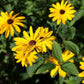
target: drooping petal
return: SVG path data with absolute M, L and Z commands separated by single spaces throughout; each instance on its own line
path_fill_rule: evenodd
M 10 33 L 13 37 L 14 33 L 14 30 L 12 25 L 10 25 L 10 30 L 9 28 L 10 31 Z
M 20 27 L 14 24 L 13 25 L 14 27 L 17 32 L 21 32 L 21 29 L 19 28 Z
M 8 38 L 9 34 L 9 25 L 8 28 L 6 30 L 5 34 L 5 38 Z
M 50 76 L 53 77 L 58 70 L 59 68 L 59 66 L 56 66 L 55 68 L 50 71 Z
M 64 77 L 62 78 L 66 77 L 66 72 L 65 72 L 60 68 L 59 67 L 59 71 L 58 71 L 60 76 Z

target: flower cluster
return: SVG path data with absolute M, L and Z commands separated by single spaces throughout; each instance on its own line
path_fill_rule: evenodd
M 31 67 L 36 61 L 37 58 L 38 60 L 38 55 L 36 54 L 40 53 L 42 54 L 47 52 L 49 50 L 53 50 L 48 53 L 50 54 L 47 58 L 47 62 L 45 63 L 49 62 L 52 63 L 55 67 L 50 70 L 50 76 L 53 77 L 58 71 L 59 75 L 63 78 L 66 77 L 67 73 L 67 71 L 71 73 L 69 74 L 75 75 L 80 77 L 84 77 L 84 72 L 83 70 L 80 74 L 78 71 L 74 63 L 73 57 L 79 53 L 79 49 L 75 44 L 69 41 L 65 42 L 65 45 L 64 45 L 62 50 L 59 45 L 56 41 L 54 41 L 56 38 L 56 37 L 52 35 L 54 30 L 49 31 L 49 28 L 45 27 L 45 29 L 43 26 L 39 27 L 35 30 L 34 31 L 31 25 L 29 28 L 29 32 L 25 31 L 23 31 L 23 36 L 25 37 L 16 37 L 14 38 L 15 44 L 15 45 L 12 49 L 15 53 L 14 52 L 15 59 L 17 59 L 16 63 L 22 62 L 21 63 L 22 67 L 27 67 L 28 63 Z M 0 34 L 6 33 L 5 34 L 5 38 L 8 38 L 10 33 L 12 37 L 13 36 L 14 36 L 14 31 L 21 32 L 20 26 L 23 27 L 25 27 L 26 26 L 22 23 L 25 22 L 25 17 L 23 16 L 17 16 L 20 14 L 18 13 L 14 15 L 13 16 L 14 11 L 12 11 L 8 14 L 7 12 L 1 12 L 0 21 Z M 77 11 L 73 9 L 74 7 L 72 6 L 71 8 L 71 2 L 69 5 L 67 0 L 64 4 L 64 0 L 62 0 L 61 3 L 57 2 L 56 4 L 52 4 L 53 8 L 49 8 L 49 9 L 51 13 L 50 15 L 49 13 L 49 17 L 53 17 L 52 21 L 56 21 L 57 19 L 57 24 L 56 26 L 60 24 L 62 22 L 64 24 L 65 24 L 67 20 L 73 20 L 71 19 L 75 17 L 75 15 L 72 15 Z M 83 62 L 80 62 L 80 69 L 84 70 L 84 57 L 82 58 Z M 66 45 L 68 46 L 62 54 L 62 51 Z M 72 70 L 72 65 L 73 67 L 73 71 L 71 71 L 69 71 L 69 69 Z M 45 57 L 43 62 L 45 65 L 44 61 L 46 61 Z M 67 67 L 68 67 L 67 70 L 64 68 Z M 63 40 L 64 43 L 65 39 L 65 37 Z M 75 70 L 76 71 L 75 73 L 73 72 Z M 81 82 L 84 83 L 84 80 Z M 77 49 L 77 51 L 74 50 Z M 53 43 L 55 42 L 55 44 Z M 71 45 L 69 44 L 71 43 Z M 51 53 L 52 51 L 52 55 Z
M 22 66 L 23 66 L 27 67 L 27 63 L 29 63 L 30 66 L 32 66 L 32 62 L 35 62 L 35 60 L 33 60 L 38 58 L 36 55 L 38 51 L 38 53 L 40 52 L 44 53 L 42 52 L 47 52 L 47 48 L 50 48 L 48 49 L 52 50 L 52 44 L 53 44 L 52 40 L 55 40 L 55 36 L 51 36 L 53 32 L 54 31 L 50 31 L 49 33 L 49 28 L 38 27 L 35 32 L 36 33 L 33 33 L 33 29 L 31 25 L 29 29 L 30 35 L 30 37 L 26 31 L 23 31 L 24 38 L 18 37 L 14 38 L 16 46 L 12 48 L 13 49 L 11 50 L 16 52 L 15 56 L 17 56 L 14 58 L 19 60 L 16 62 L 20 62 L 21 60 Z

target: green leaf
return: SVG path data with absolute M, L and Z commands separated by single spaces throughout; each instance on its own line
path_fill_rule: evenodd
M 43 64 L 43 61 L 39 61 L 38 63 L 34 64 L 32 65 L 34 66 L 28 66 L 27 68 L 27 72 L 29 76 L 30 77 L 31 77 L 35 74 L 34 73 L 41 64 Z
M 67 48 L 71 51 L 76 54 L 79 54 L 79 49 L 77 45 L 71 41 L 63 41 L 65 46 L 67 47 L 65 48 Z
M 70 76 L 68 80 L 64 80 L 65 83 L 68 84 L 81 84 L 82 78 L 71 76 Z
M 66 84 L 76 84 L 76 80 L 75 80 L 71 77 L 70 76 L 69 80 L 65 80 Z
M 74 75 L 78 75 L 79 72 L 78 71 L 75 65 L 71 62 L 64 62 L 61 67 L 62 67 L 63 70 L 68 73 Z
M 64 80 L 64 78 L 60 76 L 59 77 L 59 84 L 63 84 Z
M 52 53 L 55 58 L 59 60 L 59 63 L 63 62 L 62 61 L 62 52 L 61 48 L 57 42 L 55 41 L 54 40 L 52 47 Z
M 27 69 L 26 67 L 27 72 L 25 73 L 21 73 L 20 75 L 22 76 L 22 80 L 25 80 L 32 77 L 35 73 L 38 67 L 42 65 L 43 63 L 43 61 L 40 61 L 36 63 L 31 66 L 28 65 Z
M 70 27 L 66 25 L 62 25 L 62 28 L 60 28 L 58 33 L 61 38 L 64 39 L 68 39 L 69 40 L 74 38 L 76 30 L 75 27 Z
M 50 70 L 56 67 L 55 66 L 52 62 L 47 62 L 47 63 L 43 65 L 38 69 L 36 73 L 38 74 L 42 73 L 46 73 L 48 69 L 49 70 Z

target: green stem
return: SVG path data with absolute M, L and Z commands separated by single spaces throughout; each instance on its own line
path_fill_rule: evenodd
M 56 33 L 57 35 L 61 27 L 61 23 L 57 29 Z

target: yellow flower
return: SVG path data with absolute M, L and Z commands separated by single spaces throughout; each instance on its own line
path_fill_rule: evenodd
M 83 62 L 80 62 L 80 65 L 82 66 L 79 66 L 81 70 L 83 70 L 82 72 L 77 75 L 80 77 L 84 77 L 84 61 L 84 57 L 82 57 Z M 81 82 L 84 83 L 84 80 Z
M 47 48 L 52 49 L 52 40 L 55 40 L 55 37 L 50 35 L 54 32 L 50 31 L 51 32 L 48 31 L 46 32 L 47 29 L 45 27 L 45 29 L 42 27 L 37 28 L 37 29 L 34 34 L 33 31 L 32 26 L 30 26 L 30 31 L 29 29 L 30 35 L 30 37 L 26 31 L 23 31 L 23 34 L 25 38 L 17 37 L 13 39 L 17 42 L 15 42 L 16 45 L 13 49 L 12 47 L 12 51 L 26 51 L 30 52 L 35 49 L 39 52 L 46 52 L 47 51 L 46 47 L 49 47 Z
M 51 56 L 50 56 L 48 60 L 54 63 L 56 66 L 55 68 L 51 70 L 50 75 L 52 78 L 54 76 L 57 71 L 58 71 L 59 75 L 60 76 L 65 77 L 66 76 L 66 72 L 61 69 L 61 68 L 62 63 L 64 62 L 72 58 L 74 55 L 73 53 L 68 50 L 64 51 L 62 54 L 63 60 L 64 61 L 61 63 L 60 64 L 58 60 Z
M 33 62 L 34 63 L 35 63 L 35 59 L 38 59 L 37 55 L 36 57 L 37 52 L 35 51 L 30 52 L 26 51 L 27 52 L 19 51 L 21 52 L 16 52 L 15 55 L 15 59 L 17 59 L 16 63 L 17 61 L 17 63 L 21 62 L 22 66 L 25 67 L 23 66 L 27 67 L 28 62 L 31 67 Z
M 58 1 L 56 4 L 52 4 L 52 6 L 55 8 L 49 8 L 49 9 L 51 13 L 50 15 L 49 13 L 49 17 L 53 17 L 52 21 L 56 21 L 57 19 L 57 25 L 59 25 L 62 20 L 63 25 L 64 23 L 65 25 L 66 20 L 72 20 L 73 17 L 76 17 L 72 14 L 76 12 L 76 10 L 71 10 L 75 7 L 69 7 L 71 6 L 71 2 L 69 5 L 67 0 L 64 4 L 64 0 L 62 0 L 61 3 L 61 5 Z
M 25 19 L 25 17 L 23 16 L 18 16 L 18 17 L 16 16 L 20 14 L 18 13 L 13 16 L 11 15 L 15 12 L 13 11 L 12 10 L 9 14 L 6 12 L 1 12 L 0 21 L 0 34 L 4 33 L 5 31 L 5 36 L 7 39 L 9 35 L 9 31 L 12 36 L 14 35 L 14 27 L 17 32 L 21 32 L 21 29 L 18 27 L 21 26 L 23 27 L 26 26 L 22 23 L 20 23 L 25 21 L 21 19 Z M 18 25 L 19 25 L 19 26 L 18 26 Z
M 65 73 L 61 68 L 61 64 L 59 64 L 58 60 L 51 56 L 49 57 L 49 61 L 53 62 L 56 66 L 55 68 L 51 70 L 50 75 L 52 78 L 54 76 L 57 71 L 58 71 L 59 75 L 63 77 L 67 76 L 66 75 L 66 71 Z

